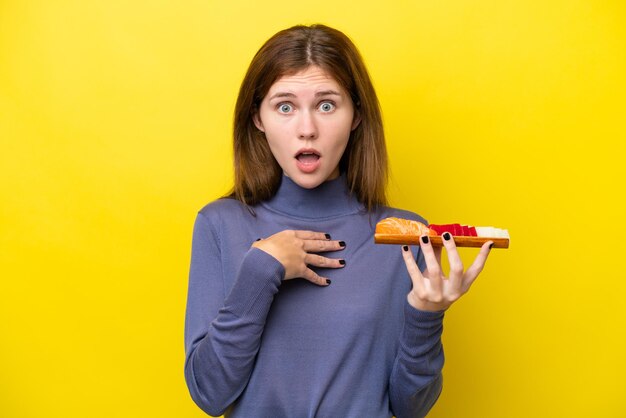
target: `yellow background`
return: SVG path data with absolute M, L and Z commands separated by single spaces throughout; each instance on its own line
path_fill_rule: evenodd
M 416 211 L 434 223 L 457 222 L 508 228 L 512 236 L 511 249 L 493 251 L 485 270 L 471 291 L 446 314 L 444 392 L 429 417 L 626 417 L 626 368 L 624 246 L 624 220 L 626 56 L 626 8 L 623 1 L 576 0 L 345 2 L 103 1 L 4 1 L 0 4 L 0 417 L 204 417 L 191 400 L 183 379 L 183 326 L 192 225 L 197 210 L 229 189 L 231 181 L 231 120 L 238 85 L 253 54 L 271 34 L 292 24 L 322 22 L 346 31 L 362 50 L 383 105 L 393 177 L 389 189 L 393 205 Z M 476 251 L 463 250 L 468 263 Z

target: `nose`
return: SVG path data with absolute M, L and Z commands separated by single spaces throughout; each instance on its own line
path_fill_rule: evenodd
M 300 113 L 298 120 L 298 124 L 297 129 L 299 139 L 313 139 L 317 138 L 318 134 L 317 126 L 314 117 L 310 112 L 306 111 Z

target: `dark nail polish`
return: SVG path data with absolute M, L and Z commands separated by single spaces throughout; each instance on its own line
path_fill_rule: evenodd
M 494 243 L 492 243 L 489 245 L 489 249 L 491 249 L 493 247 Z
M 345 260 L 341 259 L 340 258 L 339 262 L 341 265 L 345 265 L 346 264 Z
M 258 238 L 254 241 L 260 241 L 261 239 L 262 238 Z
M 347 244 L 343 241 L 339 241 L 339 243 L 338 243 L 340 247 L 345 247 L 346 245 Z
M 331 235 L 327 233 L 326 232 L 325 236 L 327 240 L 330 240 L 331 239 Z
M 445 232 L 443 235 L 444 240 L 448 241 L 448 239 L 449 241 L 451 236 L 449 232 Z
M 428 236 L 424 235 L 421 239 L 424 244 L 428 244 L 429 243 L 429 239 Z
M 406 245 L 403 246 L 403 251 L 407 252 L 409 251 L 409 247 Z
M 327 286 L 328 285 L 332 284 L 331 283 L 331 280 L 330 279 L 326 279 Z

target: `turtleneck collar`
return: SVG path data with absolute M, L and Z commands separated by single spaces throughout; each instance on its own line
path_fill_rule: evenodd
M 312 189 L 307 189 L 300 186 L 287 176 L 283 174 L 279 188 L 275 196 L 261 204 L 272 210 L 290 216 L 298 218 L 315 219 L 334 217 L 358 212 L 365 209 L 356 198 L 350 195 L 345 174 L 341 175 L 335 179 L 327 181 Z

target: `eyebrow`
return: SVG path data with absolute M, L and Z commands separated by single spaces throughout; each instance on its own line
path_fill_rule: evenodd
M 268 99 L 272 100 L 276 98 L 293 98 L 297 96 L 293 93 L 289 92 L 277 92 Z M 315 93 L 315 97 L 319 97 L 333 95 L 340 96 L 342 95 L 338 92 L 334 90 L 324 90 Z

